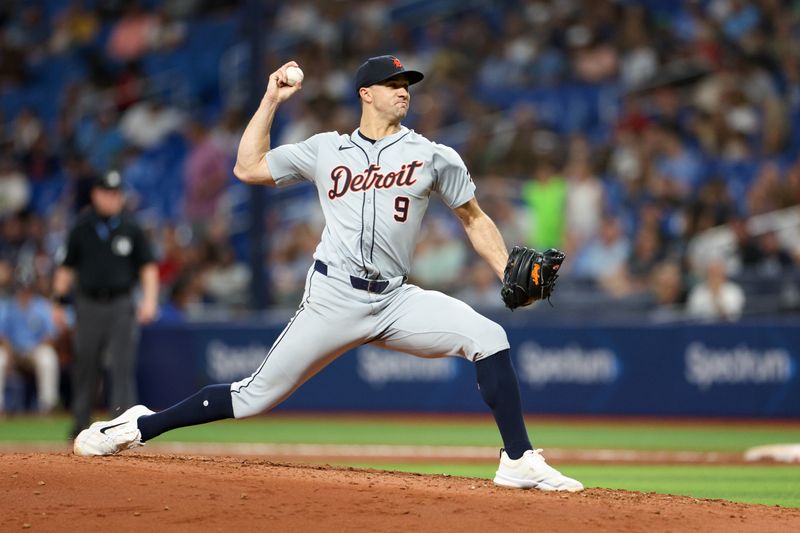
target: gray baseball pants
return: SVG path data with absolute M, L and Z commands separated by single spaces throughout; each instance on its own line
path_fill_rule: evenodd
M 348 350 L 367 343 L 425 358 L 460 356 L 474 362 L 509 348 L 507 337 L 501 326 L 476 312 L 465 303 L 439 292 L 424 290 L 414 285 L 404 283 L 404 278 L 392 278 L 383 293 L 375 293 L 353 287 L 349 275 L 331 268 L 323 275 L 312 267 L 309 271 L 301 306 L 272 346 L 263 362 L 252 375 L 231 385 L 231 391 L 234 416 L 240 418 L 258 414 L 274 408 L 307 380 Z

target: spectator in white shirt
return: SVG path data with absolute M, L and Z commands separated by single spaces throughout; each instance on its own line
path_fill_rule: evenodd
M 737 284 L 728 279 L 726 264 L 722 258 L 714 258 L 707 266 L 705 272 L 705 279 L 692 288 L 689 294 L 687 304 L 687 313 L 690 318 L 706 320 L 719 320 L 736 321 L 741 317 L 745 302 L 744 290 Z

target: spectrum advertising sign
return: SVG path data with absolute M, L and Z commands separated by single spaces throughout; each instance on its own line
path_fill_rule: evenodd
M 539 328 L 508 326 L 507 330 L 526 412 L 540 413 L 800 417 L 800 329 L 787 325 L 735 325 L 675 326 L 550 326 Z M 279 409 L 330 411 L 385 411 L 486 412 L 476 385 L 473 364 L 457 358 L 421 359 L 367 345 L 348 352 L 301 387 Z M 226 383 L 246 377 L 259 366 L 273 340 L 279 335 L 282 327 L 204 324 L 183 326 L 152 326 L 144 330 L 140 350 L 139 390 L 144 403 L 156 408 L 166 407 L 210 383 Z

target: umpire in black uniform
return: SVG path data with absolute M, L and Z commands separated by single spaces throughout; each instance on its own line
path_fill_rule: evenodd
M 109 407 L 112 412 L 129 408 L 137 403 L 136 376 L 136 359 L 138 336 L 138 323 L 148 323 L 156 316 L 158 300 L 158 272 L 151 248 L 142 230 L 133 219 L 123 212 L 124 200 L 121 176 L 117 171 L 111 171 L 98 178 L 91 189 L 91 208 L 79 217 L 69 234 L 63 263 L 56 270 L 53 282 L 54 318 L 59 326 L 64 327 L 64 306 L 70 302 L 69 294 L 76 276 L 75 307 L 75 357 L 73 372 L 73 408 L 75 434 L 89 425 L 92 407 L 96 398 L 101 371 L 107 368 L 110 381 Z M 137 311 L 132 293 L 138 279 L 141 283 L 142 295 Z

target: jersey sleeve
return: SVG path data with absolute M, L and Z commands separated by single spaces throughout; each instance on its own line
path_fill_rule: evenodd
M 69 232 L 66 245 L 66 251 L 63 259 L 61 263 L 64 266 L 72 268 L 76 268 L 80 261 L 80 249 L 77 232 L 77 225 Z
M 298 143 L 282 145 L 272 149 L 266 154 L 266 159 L 269 170 L 275 182 L 280 188 L 303 181 L 309 181 L 313 183 L 320 145 L 324 134 L 317 134 L 304 141 Z
M 437 149 L 434 153 L 433 160 L 435 175 L 434 189 L 451 209 L 461 206 L 474 197 L 475 185 L 463 161 L 457 152 L 451 148 L 437 145 Z
M 155 258 L 149 242 L 143 230 L 137 225 L 134 230 L 133 235 L 133 249 L 132 258 L 139 269 L 144 265 L 155 261 Z

